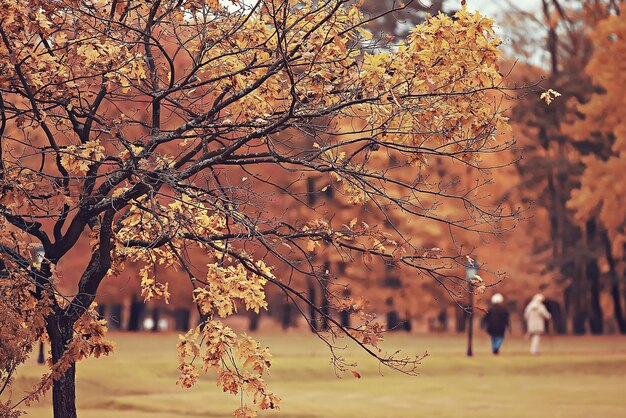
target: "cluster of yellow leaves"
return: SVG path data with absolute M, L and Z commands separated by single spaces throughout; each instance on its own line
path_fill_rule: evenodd
M 362 344 L 371 346 L 380 351 L 379 345 L 384 339 L 385 328 L 382 323 L 375 321 L 376 316 L 367 312 L 368 305 L 368 301 L 362 297 L 354 298 L 348 296 L 338 300 L 338 307 L 349 312 L 356 317 L 360 324 L 350 331 L 351 335 Z M 361 378 L 357 372 L 352 371 L 356 378 Z
M 93 140 L 80 145 L 71 145 L 67 146 L 61 158 L 62 163 L 68 171 L 74 174 L 86 174 L 92 164 L 101 160 L 104 158 L 104 148 L 97 140 Z
M 11 388 L 15 368 L 26 360 L 36 342 L 41 338 L 45 338 L 45 317 L 51 313 L 50 299 L 36 300 L 33 293 L 34 287 L 30 278 L 20 273 L 20 269 L 8 260 L 4 260 L 9 268 L 9 274 L 0 278 L 0 387 Z M 48 363 L 51 369 L 23 398 L 26 406 L 41 399 L 50 388 L 54 379 L 58 378 L 75 362 L 90 356 L 98 357 L 102 355 L 108 355 L 113 349 L 113 344 L 103 339 L 107 329 L 104 320 L 99 318 L 94 305 L 78 319 L 74 327 L 73 337 L 61 359 L 52 366 L 50 358 Z M 18 417 L 20 412 L 12 408 L 7 404 L 0 404 L 0 413 L 4 417 Z
M 206 279 L 206 285 L 194 289 L 194 300 L 203 314 L 212 314 L 215 310 L 219 316 L 226 317 L 236 312 L 236 300 L 242 301 L 247 310 L 254 310 L 257 314 L 261 308 L 268 308 L 263 289 L 268 279 L 250 272 L 241 264 L 222 266 L 217 263 L 207 264 L 208 273 Z M 269 269 L 262 261 L 257 261 L 257 267 L 265 272 L 266 276 L 273 278 Z
M 141 293 L 145 301 L 148 301 L 155 297 L 159 298 L 163 298 L 166 303 L 169 303 L 169 299 L 170 295 L 169 290 L 169 283 L 160 283 L 150 276 L 150 266 L 144 266 L 140 271 L 140 275 L 141 281 L 140 285 L 141 289 Z
M 180 268 L 180 261 L 170 247 L 162 247 L 150 248 L 139 247 L 129 248 L 127 242 L 134 240 L 140 240 L 148 243 L 155 242 L 163 236 L 169 236 L 173 239 L 172 243 L 177 249 L 187 235 L 202 237 L 215 235 L 224 230 L 226 224 L 224 215 L 220 211 L 201 203 L 186 195 L 181 197 L 167 204 L 163 204 L 145 199 L 130 207 L 127 214 L 120 223 L 120 227 L 115 236 L 115 251 L 118 262 L 111 271 L 111 275 L 118 274 L 123 267 L 122 260 L 129 259 L 143 266 L 140 272 L 142 292 L 146 300 L 156 297 L 169 298 L 168 283 L 157 283 L 151 270 L 159 268 Z
M 202 136 L 222 128 L 221 138 L 244 137 L 288 114 L 303 121 L 320 117 L 362 120 L 363 130 L 394 144 L 443 150 L 461 155 L 480 146 L 507 125 L 485 90 L 498 86 L 501 77 L 497 70 L 498 40 L 494 35 L 491 20 L 463 9 L 453 18 L 440 14 L 414 29 L 406 42 L 381 53 L 364 54 L 354 46 L 358 40 L 372 35 L 358 26 L 363 17 L 357 5 L 335 10 L 335 2 L 262 0 L 253 16 L 229 14 L 217 1 L 184 1 L 174 8 L 172 2 L 137 2 L 127 9 L 124 2 L 67 0 L 59 3 L 41 0 L 0 0 L 3 27 L 7 41 L 0 42 L 0 89 L 9 91 L 22 82 L 17 73 L 22 70 L 36 100 L 45 103 L 50 98 L 68 103 L 46 114 L 24 113 L 32 121 L 16 121 L 23 131 L 47 119 L 61 132 L 61 164 L 73 174 L 85 174 L 94 162 L 102 161 L 106 155 L 124 164 L 149 151 L 143 146 L 154 134 L 136 133 L 129 127 L 146 127 L 143 112 L 120 110 L 129 101 L 141 102 L 171 89 L 166 102 L 178 109 L 170 112 L 164 125 L 184 123 L 189 115 L 205 115 L 214 98 L 224 93 L 227 105 L 200 129 L 183 133 L 192 137 L 185 146 L 198 144 Z M 241 305 L 256 312 L 266 307 L 264 284 L 275 277 L 263 261 L 243 264 L 230 255 L 234 250 L 217 241 L 197 242 L 213 262 L 207 265 L 206 280 L 194 280 L 194 300 L 211 320 L 182 337 L 178 347 L 181 360 L 181 386 L 192 386 L 199 377 L 192 360 L 200 355 L 205 370 L 216 369 L 220 386 L 229 393 L 249 392 L 260 409 L 275 408 L 279 399 L 267 391 L 262 376 L 270 365 L 268 352 L 246 337 L 241 338 L 212 317 L 231 315 Z M 114 230 L 115 262 L 109 274 L 117 274 L 127 260 L 140 264 L 141 287 L 144 298 L 169 298 L 168 284 L 156 281 L 156 269 L 183 269 L 179 256 L 188 237 L 210 237 L 228 232 L 225 213 L 236 223 L 245 216 L 234 208 L 208 204 L 205 195 L 195 196 L 184 194 L 136 201 L 121 214 Z M 364 161 L 349 160 L 344 150 L 320 151 L 319 159 L 332 167 L 335 178 L 352 203 L 367 203 L 369 193 L 342 172 L 370 173 Z M 98 134 L 102 139 L 76 145 L 67 113 L 77 107 L 77 114 L 88 113 L 88 102 L 102 89 L 107 92 L 102 127 Z M 110 347 L 86 336 L 104 334 L 103 324 L 97 321 L 83 326 L 68 352 L 70 360 L 108 352 Z M 173 157 L 150 151 L 150 156 L 138 162 L 138 169 L 166 176 Z M 353 334 L 364 344 L 378 345 L 383 329 L 363 313 L 364 325 Z M 164 14 L 150 40 L 155 57 L 149 59 L 141 41 L 148 17 Z M 318 219 L 305 227 L 304 232 L 326 234 L 338 239 L 329 224 Z M 121 197 L 143 180 L 138 173 L 112 192 L 112 197 Z M 38 181 L 21 174 L 14 189 L 32 192 Z M 422 153 L 404 152 L 403 157 L 417 165 L 428 163 Z M 390 244 L 381 236 L 366 245 L 374 251 L 383 251 Z M 113 138 L 132 137 L 111 156 Z M 26 200 L 21 194 L 4 197 L 17 207 Z M 254 410 L 242 405 L 235 416 L 253 416 Z M 309 240 L 306 247 L 313 252 L 320 244 L 319 237 Z M 51 203 L 58 206 L 73 199 L 65 194 Z M 250 150 L 272 139 L 259 138 L 259 142 L 249 142 Z M 162 237 L 171 239 L 170 245 L 159 244 Z M 61 361 L 57 375 L 69 363 Z M 170 47 L 178 52 L 163 57 Z M 155 67 L 148 71 L 148 61 L 153 61 Z M 205 342 L 204 354 L 198 340 Z
M 1 0 L 0 7 L 2 11 L 6 41 L 0 43 L 0 58 L 4 61 L 30 68 L 27 76 L 29 84 L 36 88 L 38 97 L 60 98 L 73 96 L 69 91 L 76 89 L 87 91 L 92 87 L 90 78 L 103 74 L 109 87 L 113 89 L 121 87 L 122 92 L 128 92 L 131 80 L 142 80 L 146 75 L 143 55 L 132 50 L 132 45 L 128 46 L 114 38 L 96 34 L 103 28 L 92 26 L 77 10 L 90 14 L 98 7 L 102 12 L 111 6 L 106 2 L 98 2 L 90 5 L 72 1 L 70 5 L 39 0 Z M 11 72 L 5 72 L 0 78 L 0 84 L 16 76 Z M 147 4 L 134 10 L 138 14 L 147 12 Z M 82 73 L 78 78 L 76 72 L 79 67 Z
M 552 89 L 548 89 L 548 90 L 544 92 L 540 95 L 540 99 L 543 100 L 546 104 L 550 105 L 554 99 L 561 96 L 561 93 L 558 92 Z
M 252 398 L 252 402 L 261 410 L 270 409 L 277 409 L 280 398 L 267 390 L 266 384 L 262 376 L 267 373 L 271 363 L 271 356 L 268 349 L 262 347 L 254 340 L 244 333 L 238 338 L 234 331 L 220 322 L 213 320 L 208 320 L 203 324 L 191 330 L 187 334 L 179 336 L 178 351 L 181 375 L 176 383 L 184 387 L 191 387 L 197 382 L 199 375 L 198 369 L 194 363 L 197 358 L 202 358 L 202 369 L 206 372 L 213 369 L 217 374 L 217 383 L 224 391 L 235 395 L 244 392 L 249 394 Z M 234 413 L 234 417 L 255 417 L 257 411 L 243 404 Z
M 442 14 L 431 17 L 413 30 L 405 43 L 401 42 L 389 52 L 365 53 L 357 71 L 343 78 L 357 87 L 364 97 L 380 97 L 380 100 L 354 105 L 357 120 L 365 122 L 362 130 L 369 130 L 384 141 L 397 143 L 405 146 L 458 152 L 462 159 L 476 158 L 474 151 L 494 141 L 496 133 L 510 130 L 507 120 L 499 111 L 495 100 L 488 91 L 501 85 L 502 77 L 498 70 L 499 46 L 501 42 L 494 34 L 492 20 L 477 13 L 470 13 L 464 8 L 452 17 Z M 368 191 L 362 185 L 351 182 L 339 170 L 332 173 L 352 203 L 363 203 L 369 200 Z M 328 163 L 348 171 L 367 170 L 355 161 L 344 163 L 340 155 L 326 155 Z M 406 152 L 401 156 L 416 166 L 429 164 L 425 154 L 418 152 Z
M 3 270 L 8 275 L 0 277 L 0 388 L 5 387 L 11 389 L 12 385 L 14 372 L 17 366 L 24 362 L 28 357 L 34 344 L 40 337 L 45 329 L 45 316 L 51 312 L 48 298 L 37 302 L 33 294 L 34 287 L 24 271 L 20 272 L 20 268 L 4 259 L 9 270 Z M 35 393 L 27 399 L 38 399 L 43 393 Z M 4 408 L 0 403 L 0 413 L 5 413 Z M 8 405 L 5 411 L 9 411 Z
M 74 363 L 91 356 L 98 357 L 102 355 L 108 355 L 114 350 L 114 343 L 104 339 L 107 329 L 105 320 L 99 318 L 98 314 L 95 310 L 96 304 L 94 303 L 78 320 L 74 326 L 73 338 L 67 344 L 62 356 L 53 365 L 51 356 L 47 359 L 51 371 L 43 375 L 40 381 L 25 399 L 26 407 L 38 400 L 51 388 L 53 381 L 58 379 L 64 375 Z
M 106 320 L 100 318 L 95 309 L 96 305 L 95 302 L 86 313 L 81 316 L 74 326 L 74 337 L 68 345 L 65 354 L 74 361 L 78 361 L 92 356 L 97 358 L 103 355 L 108 355 L 114 350 L 114 343 L 104 339 L 107 331 Z
M 274 278 L 270 268 L 261 260 L 253 262 L 253 269 L 248 269 L 228 253 L 227 249 L 217 241 L 212 241 L 212 247 L 206 246 L 213 254 L 215 261 L 206 265 L 207 272 L 204 280 L 194 280 L 193 298 L 202 313 L 209 316 L 209 320 L 181 337 L 178 345 L 180 378 L 177 383 L 184 387 L 192 387 L 199 378 L 199 369 L 193 364 L 196 358 L 201 359 L 203 371 L 216 370 L 219 384 L 226 392 L 236 394 L 243 391 L 251 395 L 253 403 L 261 409 L 277 408 L 278 398 L 267 390 L 262 376 L 271 365 L 268 350 L 244 335 L 240 338 L 229 328 L 213 318 L 214 314 L 224 317 L 235 313 L 239 304 L 258 313 L 262 309 L 267 308 L 264 289 L 267 280 Z M 155 278 L 151 267 L 177 268 L 181 267 L 170 247 L 154 248 L 130 248 L 125 245 L 130 240 L 143 240 L 153 242 L 165 234 L 174 237 L 172 244 L 176 249 L 185 235 L 210 236 L 223 232 L 227 226 L 220 207 L 211 208 L 187 196 L 183 196 L 166 205 L 159 205 L 145 200 L 130 208 L 128 215 L 121 222 L 121 227 L 116 235 L 116 251 L 120 257 L 127 257 L 136 262 L 144 264 L 140 271 L 142 295 L 147 300 L 157 297 L 167 300 L 169 296 L 168 283 L 160 283 Z M 242 405 L 236 412 L 244 416 L 254 416 L 254 410 Z M 242 363 L 235 367 L 232 361 Z

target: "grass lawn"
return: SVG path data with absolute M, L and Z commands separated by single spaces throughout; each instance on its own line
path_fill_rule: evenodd
M 261 416 L 304 418 L 325 417 L 568 417 L 626 417 L 626 338 L 613 336 L 601 337 L 545 337 L 542 343 L 543 355 L 534 357 L 527 354 L 528 342 L 520 338 L 507 337 L 501 356 L 490 355 L 487 337 L 480 332 L 475 343 L 475 358 L 464 357 L 465 341 L 461 335 L 390 335 L 382 348 L 399 349 L 408 354 L 430 353 L 420 367 L 420 375 L 414 378 L 381 368 L 358 350 L 350 349 L 345 353 L 348 359 L 358 361 L 361 380 L 349 375 L 337 380 L 329 360 L 329 352 L 323 343 L 308 333 L 258 334 L 258 339 L 271 347 L 274 357 L 270 386 L 283 400 L 280 413 L 266 413 Z M 109 358 L 84 361 L 78 365 L 77 379 L 79 416 L 86 418 L 125 417 L 133 418 L 228 417 L 238 405 L 238 400 L 219 391 L 210 376 L 203 376 L 198 386 L 188 391 L 173 384 L 177 378 L 175 345 L 177 334 L 114 334 L 110 336 L 118 343 L 115 353 Z M 18 376 L 18 389 L 36 381 L 42 369 L 31 359 Z M 52 417 L 49 398 L 27 409 L 29 418 Z

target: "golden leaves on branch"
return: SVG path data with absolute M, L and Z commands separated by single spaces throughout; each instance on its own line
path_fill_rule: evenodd
M 71 172 L 75 174 L 86 174 L 92 164 L 97 162 L 103 159 L 105 154 L 104 148 L 97 140 L 93 140 L 80 145 L 70 145 L 66 147 L 61 158 L 62 164 Z
M 548 90 L 542 93 L 541 92 L 540 99 L 542 100 L 548 105 L 550 105 L 556 98 L 561 96 L 561 93 L 558 92 L 552 89 L 548 89 Z
M 172 9 L 169 2 L 141 2 L 127 11 L 119 1 L 114 11 L 109 1 L 36 2 L 34 19 L 27 0 L 0 0 L 3 25 L 10 34 L 10 49 L 0 41 L 0 61 L 12 64 L 0 76 L 0 88 L 10 90 L 22 81 L 18 69 L 21 64 L 35 101 L 44 103 L 45 113 L 15 111 L 17 128 L 25 137 L 45 123 L 56 126 L 62 166 L 71 173 L 71 186 L 77 185 L 96 163 L 111 162 L 98 175 L 96 188 L 110 179 L 111 171 L 137 170 L 102 198 L 122 203 L 149 172 L 172 181 L 148 197 L 137 197 L 118 210 L 113 235 L 114 255 L 110 276 L 118 273 L 128 260 L 140 265 L 141 293 L 145 300 L 168 299 L 175 287 L 158 280 L 158 269 L 184 271 L 192 275 L 183 257 L 190 245 L 203 251 L 202 273 L 191 279 L 194 301 L 208 320 L 181 337 L 178 346 L 181 386 L 190 387 L 199 379 L 199 369 L 216 371 L 219 387 L 232 394 L 248 393 L 259 409 L 276 409 L 279 399 L 266 389 L 264 378 L 272 362 L 268 350 L 244 334 L 240 336 L 217 320 L 243 308 L 256 312 L 267 307 L 265 284 L 276 279 L 269 265 L 238 248 L 236 241 L 250 242 L 261 234 L 244 209 L 226 202 L 229 192 L 220 194 L 214 185 L 203 187 L 174 171 L 179 157 L 206 140 L 201 155 L 190 154 L 184 169 L 218 153 L 217 143 L 227 149 L 234 138 L 256 138 L 215 164 L 234 162 L 248 152 L 277 152 L 271 136 L 262 130 L 276 123 L 277 133 L 326 119 L 330 126 L 359 119 L 357 130 L 382 140 L 371 144 L 365 157 L 352 155 L 348 146 L 314 147 L 320 153 L 308 163 L 328 170 L 349 203 L 364 205 L 379 194 L 365 178 L 385 174 L 367 159 L 378 159 L 380 144 L 398 146 L 396 154 L 420 168 L 429 164 L 428 150 L 443 150 L 468 161 L 477 149 L 508 124 L 486 91 L 497 87 L 501 80 L 497 65 L 499 40 L 495 37 L 490 19 L 463 9 L 453 18 L 440 14 L 414 29 L 408 39 L 384 52 L 364 53 L 357 42 L 374 40 L 371 33 L 359 26 L 364 17 L 356 4 L 335 10 L 333 2 L 266 0 L 250 19 L 242 19 L 245 8 L 231 14 L 217 1 L 186 1 Z M 378 256 L 399 261 L 407 250 L 376 227 L 348 216 L 346 228 L 336 232 L 327 221 L 317 219 L 293 230 L 310 254 L 328 245 L 351 244 L 368 263 Z M 102 340 L 106 327 L 92 312 L 77 323 L 77 335 L 53 373 L 56 377 L 77 359 L 109 353 L 112 347 Z M 5 179 L 19 186 L 2 197 L 12 209 L 25 203 L 25 197 L 45 178 L 59 178 L 44 169 L 41 178 L 28 178 L 17 159 Z M 354 301 L 344 302 L 362 323 L 351 335 L 362 344 L 377 348 L 385 330 Z M 162 7 L 148 44 L 141 41 L 150 7 Z M 65 192 L 50 194 L 49 206 L 81 205 Z M 150 126 L 150 103 L 154 109 L 160 100 L 162 127 Z M 4 311 L 14 322 L 40 325 L 40 319 L 22 318 L 20 313 Z M 99 91 L 104 91 L 102 112 L 88 119 Z M 168 138 L 184 150 L 148 143 L 156 138 Z M 92 227 L 91 252 L 99 250 L 99 226 Z M 234 416 L 254 416 L 257 411 L 242 404 Z M 88 122 L 93 124 L 90 139 L 75 134 Z M 25 293 L 24 312 L 34 315 L 32 302 Z M 58 148 L 36 145 L 35 152 L 51 153 Z M 148 110 L 128 109 L 128 103 L 145 105 Z M 110 16 L 123 17 L 123 24 L 111 24 Z M 210 114 L 212 107 L 224 106 L 218 113 Z M 212 102 L 223 93 L 219 105 Z
M 266 309 L 267 305 L 263 288 L 267 281 L 266 278 L 250 272 L 241 264 L 222 266 L 217 263 L 207 264 L 206 285 L 197 287 L 193 292 L 195 301 L 202 313 L 211 314 L 215 311 L 222 317 L 229 316 L 237 311 L 236 301 L 243 303 L 246 309 L 259 313 L 260 309 Z M 259 260 L 256 267 L 265 273 L 266 277 L 274 277 L 264 262 Z
M 219 322 L 211 319 L 191 330 L 187 334 L 179 336 L 178 351 L 180 376 L 177 384 L 187 388 L 193 386 L 199 378 L 198 368 L 193 362 L 198 358 L 202 358 L 201 368 L 206 372 L 213 369 L 217 374 L 217 383 L 224 391 L 235 395 L 244 392 L 250 396 L 253 404 L 257 405 L 258 409 L 277 409 L 281 399 L 267 390 L 266 384 L 262 376 L 268 373 L 268 369 L 271 365 L 271 356 L 267 347 L 261 347 L 259 343 L 244 333 L 238 337 L 233 330 Z M 256 416 L 256 411 L 243 403 L 235 412 L 234 416 Z

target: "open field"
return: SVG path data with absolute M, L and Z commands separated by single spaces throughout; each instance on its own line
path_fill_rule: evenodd
M 464 337 L 451 335 L 391 335 L 383 347 L 400 348 L 408 354 L 428 351 L 430 355 L 422 364 L 419 377 L 409 377 L 384 369 L 380 375 L 378 366 L 358 350 L 349 350 L 348 358 L 357 360 L 362 379 L 355 379 L 352 375 L 337 379 L 329 362 L 329 351 L 317 338 L 305 333 L 256 335 L 258 339 L 272 348 L 275 362 L 270 379 L 271 388 L 284 399 L 280 414 L 270 413 L 261 415 L 298 418 L 333 417 L 587 417 L 624 417 L 626 411 L 626 337 L 546 337 L 543 341 L 543 355 L 535 357 L 526 354 L 527 340 L 507 337 L 501 357 L 489 354 L 487 337 L 480 332 L 475 345 L 476 357 L 469 359 L 464 356 Z M 109 358 L 85 361 L 78 366 L 78 399 L 79 415 L 86 418 L 125 417 L 133 418 L 156 417 L 228 417 L 239 401 L 219 391 L 209 376 L 203 376 L 198 386 L 190 390 L 184 390 L 174 384 L 177 377 L 175 348 L 176 334 L 146 334 L 111 334 L 117 344 L 116 353 Z M 31 360 L 20 372 L 18 387 L 35 381 L 42 368 Z M 28 409 L 30 418 L 52 417 L 49 399 Z

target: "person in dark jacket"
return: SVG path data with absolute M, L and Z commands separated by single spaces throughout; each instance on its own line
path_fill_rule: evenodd
M 497 355 L 504 340 L 506 329 L 510 326 L 509 321 L 509 312 L 503 304 L 504 300 L 503 296 L 498 292 L 491 297 L 491 306 L 488 310 L 487 313 L 483 319 L 483 323 L 487 332 L 491 338 L 492 351 L 494 355 Z

